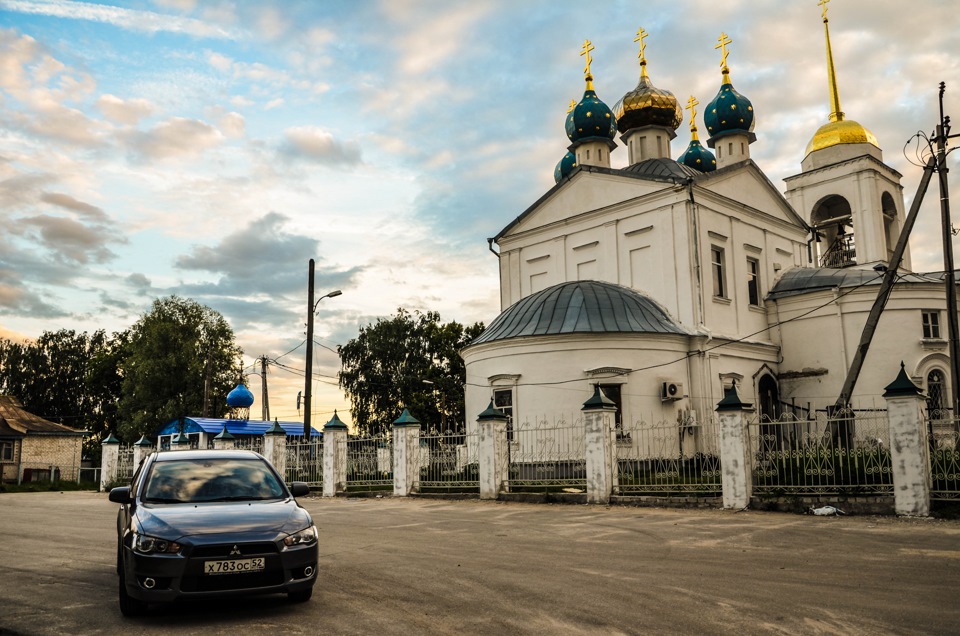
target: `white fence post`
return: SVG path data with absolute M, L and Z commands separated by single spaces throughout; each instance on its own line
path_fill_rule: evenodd
M 922 411 L 924 400 L 923 391 L 908 378 L 903 363 L 896 379 L 885 388 L 884 397 L 886 401 L 890 432 L 891 467 L 893 472 L 895 511 L 898 515 L 928 516 L 930 509 L 930 486 L 928 475 L 930 469 L 928 441 L 923 421 Z
M 478 416 L 479 436 L 478 442 L 479 450 L 478 464 L 480 495 L 480 499 L 497 499 L 498 495 L 507 479 L 509 467 L 508 462 L 506 432 L 507 418 L 502 411 L 495 409 L 491 400 L 487 409 Z
M 334 496 L 339 492 L 344 492 L 346 485 L 346 459 L 347 451 L 346 446 L 348 430 L 347 425 L 341 421 L 335 411 L 333 418 L 325 424 L 323 431 L 324 436 L 323 451 L 323 496 L 328 497 Z
M 742 402 L 739 396 L 734 382 L 725 392 L 725 396 L 718 404 L 716 408 L 720 422 L 720 445 L 722 480 L 722 493 L 723 507 L 727 509 L 743 509 L 749 505 L 752 492 L 752 467 L 749 457 L 749 445 L 746 413 L 753 408 L 751 404 Z
M 101 476 L 100 491 L 102 492 L 106 490 L 109 483 L 114 480 L 117 470 L 119 462 L 119 453 L 120 441 L 112 433 L 102 442 L 101 451 Z
M 596 384 L 594 395 L 583 404 L 585 461 L 587 496 L 588 503 L 609 503 L 616 475 L 615 464 L 613 418 L 616 411 L 616 404 L 605 395 Z
M 419 462 L 420 424 L 405 408 L 399 418 L 393 422 L 393 464 L 392 468 L 394 484 L 393 495 L 398 496 L 408 496 L 412 491 L 414 483 L 419 481 Z
M 153 450 L 153 444 L 147 439 L 145 435 L 142 435 L 140 439 L 134 444 L 133 453 L 133 464 L 132 468 L 134 473 L 143 461 Z
M 280 475 L 286 475 L 286 469 L 287 458 L 286 447 L 286 432 L 275 419 L 274 423 L 264 434 L 264 455 L 275 468 Z

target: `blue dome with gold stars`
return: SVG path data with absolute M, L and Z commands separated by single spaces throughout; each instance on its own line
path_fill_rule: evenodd
M 588 86 L 581 100 L 568 115 L 566 121 L 566 132 L 568 137 L 573 143 L 591 138 L 614 139 L 617 131 L 616 120 L 611 110 L 597 95 L 592 86 Z
M 254 402 L 254 396 L 248 388 L 242 384 L 238 384 L 227 396 L 226 401 L 229 408 L 249 408 Z
M 713 153 L 702 145 L 698 139 L 692 139 L 689 144 L 685 152 L 679 157 L 678 162 L 701 172 L 710 172 L 716 170 L 716 159 Z
M 555 168 L 554 174 L 555 182 L 559 183 L 564 178 L 570 174 L 577 165 L 575 155 L 571 152 L 567 152 L 558 163 Z
M 730 82 L 729 77 L 725 75 L 724 82 L 716 96 L 708 105 L 704 113 L 704 122 L 712 138 L 731 132 L 752 132 L 754 128 L 754 115 L 752 104 L 749 99 L 738 92 Z

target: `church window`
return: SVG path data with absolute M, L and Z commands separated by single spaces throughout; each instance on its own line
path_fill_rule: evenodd
M 605 396 L 615 403 L 616 407 L 616 411 L 614 415 L 615 430 L 618 439 L 624 438 L 622 419 L 622 404 L 621 385 L 617 384 L 598 384 L 594 386 L 599 388 Z
M 751 257 L 747 257 L 747 284 L 749 305 L 760 306 L 760 265 L 758 260 Z
M 493 392 L 493 399 L 494 407 L 500 410 L 507 418 L 506 434 L 508 441 L 513 441 L 514 437 L 513 422 L 514 411 L 513 402 L 513 388 L 507 388 L 505 389 L 495 389 Z
M 14 457 L 14 451 L 13 442 L 6 441 L 4 442 L 0 442 L 0 461 L 13 461 Z
M 939 321 L 939 311 L 933 310 L 929 311 L 921 311 L 923 338 L 926 339 L 940 339 L 941 335 Z
M 947 400 L 946 378 L 944 372 L 939 369 L 932 369 L 927 376 L 927 398 L 926 403 L 929 419 L 943 419 L 948 417 L 946 404 Z
M 731 155 L 733 154 L 733 144 L 731 141 L 728 146 L 728 154 Z
M 711 265 L 713 284 L 713 297 L 726 298 L 725 272 L 724 253 L 723 249 L 715 246 L 711 248 Z

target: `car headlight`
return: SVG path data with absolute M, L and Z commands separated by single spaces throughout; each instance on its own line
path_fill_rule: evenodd
M 175 542 L 137 533 L 134 533 L 132 544 L 134 551 L 143 554 L 175 554 L 180 552 L 182 546 Z
M 317 542 L 318 538 L 317 527 L 316 529 L 315 525 L 297 532 L 289 535 L 283 539 L 284 545 L 288 547 L 299 545 L 308 545 Z

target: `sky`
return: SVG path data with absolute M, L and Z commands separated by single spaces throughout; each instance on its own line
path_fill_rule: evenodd
M 730 36 L 728 64 L 734 86 L 754 103 L 757 140 L 750 155 L 782 192 L 784 178 L 798 173 L 806 144 L 830 114 L 823 22 L 817 0 L 762 1 L 622 0 L 594 3 L 559 0 L 342 0 L 308 1 L 146 0 L 106 3 L 59 0 L 0 0 L 0 336 L 26 340 L 59 329 L 119 331 L 132 325 L 158 297 L 180 294 L 220 311 L 232 325 L 249 371 L 263 354 L 284 364 L 268 368 L 271 417 L 297 422 L 296 394 L 303 389 L 308 259 L 316 259 L 316 296 L 342 289 L 342 295 L 319 302 L 314 356 L 313 421 L 321 426 L 335 410 L 349 423 L 348 403 L 335 384 L 339 361 L 333 350 L 356 336 L 359 328 L 403 309 L 439 312 L 443 321 L 490 323 L 500 312 L 497 260 L 486 242 L 554 185 L 553 170 L 569 143 L 563 131 L 567 105 L 584 93 L 582 43 L 591 40 L 596 93 L 612 107 L 639 80 L 637 30 L 644 27 L 649 76 L 657 87 L 706 104 L 721 86 L 719 34 Z M 842 111 L 877 135 L 886 163 L 900 172 L 908 207 L 920 180 L 914 134 L 931 134 L 938 121 L 937 85 L 946 81 L 945 113 L 960 118 L 960 12 L 947 0 L 834 0 L 827 5 Z M 915 271 L 943 270 L 938 197 L 929 192 L 910 242 Z M 690 140 L 688 111 L 671 151 L 678 158 Z M 260 378 L 252 374 L 247 382 L 257 397 L 251 413 L 260 414 Z M 614 168 L 627 165 L 623 146 L 610 157 Z

